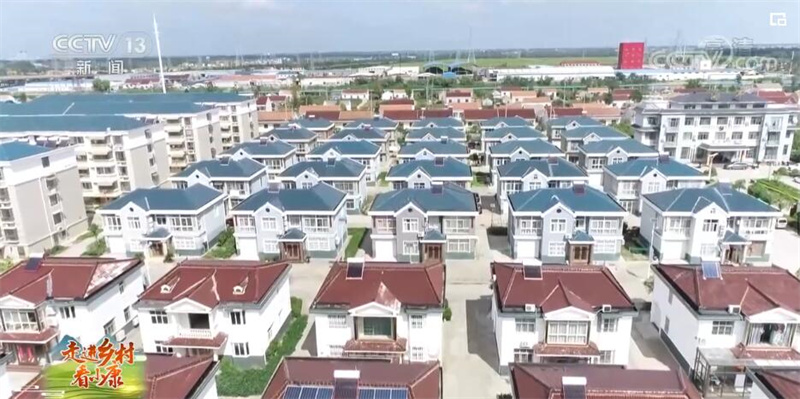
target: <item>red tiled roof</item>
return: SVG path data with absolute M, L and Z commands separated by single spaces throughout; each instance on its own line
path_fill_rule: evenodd
M 453 112 L 449 107 L 445 109 L 409 110 L 383 110 L 383 116 L 392 120 L 405 122 L 406 121 L 415 121 L 427 117 L 435 118 L 438 117 L 451 117 Z
M 473 93 L 466 91 L 454 90 L 452 91 L 448 91 L 445 93 L 445 97 L 471 97 Z
M 542 309 L 545 313 L 572 306 L 588 311 L 592 311 L 606 305 L 619 309 L 634 309 L 634 304 L 608 269 L 604 267 L 585 267 L 554 265 L 542 265 L 542 279 L 524 279 L 522 264 L 502 263 L 493 262 L 492 271 L 495 277 L 495 293 L 501 309 L 522 308 L 527 304 L 533 304 Z
M 756 377 L 777 397 L 786 398 L 800 398 L 800 370 L 785 370 L 763 369 L 755 372 Z
M 31 271 L 24 269 L 24 261 L 0 276 L 0 298 L 9 295 L 38 305 L 48 298 L 47 290 L 48 278 L 52 283 L 52 298 L 68 300 L 86 300 L 118 277 L 133 269 L 142 267 L 144 263 L 136 259 L 92 258 L 62 257 L 45 257 L 37 270 Z
M 513 108 L 503 107 L 505 108 L 496 108 L 472 110 L 469 109 L 464 111 L 464 119 L 470 121 L 486 120 L 497 117 L 519 117 L 525 119 L 531 120 L 535 119 L 535 109 Z
M 549 110 L 553 118 L 567 116 L 579 116 L 583 115 L 583 108 L 559 107 L 553 107 Z
M 288 111 L 258 111 L 258 122 L 287 122 L 294 119 L 292 112 L 287 110 Z
M 627 95 L 628 97 L 632 95 L 635 91 L 634 89 L 615 89 L 612 91 L 612 95 Z
M 339 120 L 340 116 L 340 110 L 333 111 L 313 110 L 308 110 L 303 115 L 307 117 L 323 118 L 328 120 L 332 122 Z
M 34 333 L 32 332 L 7 332 L 9 331 L 0 332 L 0 343 L 46 343 L 58 336 L 58 329 L 51 326 L 39 332 Z
M 276 95 L 270 95 L 268 96 L 261 96 L 257 98 L 256 103 L 258 105 L 263 105 L 267 103 L 268 101 L 275 102 L 285 101 L 286 100 L 286 96 Z
M 563 377 L 584 377 L 586 381 L 586 399 L 606 399 L 610 398 L 629 399 L 701 399 L 700 394 L 682 370 L 627 370 L 624 366 L 604 365 L 561 365 L 512 364 L 511 370 L 513 397 L 524 399 L 544 398 L 551 399 L 563 399 Z
M 391 295 L 393 299 L 403 305 L 438 307 L 443 307 L 445 287 L 445 266 L 442 262 L 423 264 L 410 264 L 383 262 L 365 262 L 362 279 L 346 279 L 347 263 L 341 262 L 333 265 L 312 303 L 311 308 L 334 306 L 341 306 L 347 308 L 353 308 L 372 302 L 385 302 L 387 295 Z
M 181 357 L 161 355 L 147 355 L 145 366 L 146 390 L 146 399 L 168 399 L 189 397 L 192 392 L 207 379 L 216 377 L 214 371 L 218 363 L 210 356 L 203 356 Z
M 162 344 L 166 346 L 177 347 L 207 348 L 217 349 L 222 347 L 226 342 L 228 338 L 227 334 L 220 332 L 210 339 L 179 337 L 179 336 L 171 337 Z
M 697 311 L 714 310 L 727 310 L 729 305 L 740 305 L 742 314 L 749 316 L 776 308 L 782 308 L 795 312 L 800 312 L 800 280 L 784 269 L 776 267 L 748 267 L 720 266 L 722 279 L 705 279 L 702 274 L 702 270 L 699 266 L 671 265 L 657 265 L 655 271 Z
M 395 99 L 385 100 L 380 103 L 382 105 L 412 105 L 414 104 L 414 100 L 409 98 L 399 98 Z
M 346 352 L 363 352 L 378 353 L 401 352 L 405 352 L 407 341 L 405 338 L 400 338 L 396 340 L 357 340 L 353 339 L 349 340 L 345 343 L 344 350 Z
M 800 354 L 792 348 L 780 348 L 758 347 L 746 347 L 741 343 L 730 350 L 737 359 L 781 360 L 789 360 L 796 361 L 800 360 Z
M 545 343 L 539 343 L 534 346 L 534 353 L 538 356 L 599 356 L 600 352 L 595 344 L 591 342 L 586 345 L 549 344 Z
M 332 386 L 334 382 L 334 370 L 358 370 L 360 373 L 358 385 L 368 387 L 401 388 L 408 388 L 410 399 L 432 399 L 441 397 L 441 368 L 438 362 L 418 363 L 393 363 L 387 359 L 306 358 L 296 357 L 287 357 L 281 362 L 261 397 L 265 399 L 281 399 L 288 385 L 307 385 Z
M 290 266 L 288 262 L 275 262 L 267 264 L 256 261 L 234 261 L 188 260 L 179 264 L 164 276 L 149 287 L 140 297 L 140 301 L 155 301 L 171 303 L 187 298 L 206 306 L 213 307 L 221 303 L 257 303 L 274 289 L 278 288 L 276 284 L 284 274 L 288 273 Z M 235 286 L 244 286 L 244 294 L 235 294 L 233 290 Z M 172 285 L 170 293 L 162 293 L 161 289 L 163 285 Z
M 420 110 L 419 119 L 426 118 L 442 118 L 451 117 L 453 114 L 453 110 L 448 108 L 443 109 L 428 109 Z
M 615 101 L 626 101 L 631 99 L 631 95 L 630 94 L 622 93 L 614 93 L 616 94 L 612 94 L 612 100 Z
M 755 94 L 761 98 L 770 102 L 780 104 L 793 104 L 796 102 L 794 97 L 788 93 L 777 91 L 757 91 Z

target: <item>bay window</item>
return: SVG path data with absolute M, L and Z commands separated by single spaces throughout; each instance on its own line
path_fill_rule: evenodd
M 470 217 L 450 217 L 444 219 L 444 234 L 457 233 L 468 233 L 472 226 L 472 222 Z
M 522 189 L 522 182 L 504 182 L 503 186 L 503 190 L 507 196 L 508 195 L 513 194 L 521 191 Z
M 689 218 L 672 217 L 666 219 L 665 231 L 669 233 L 677 234 L 683 236 L 688 236 L 691 226 L 691 219 Z
M 194 230 L 194 221 L 192 217 L 186 216 L 174 216 L 170 218 L 171 229 L 174 231 L 184 231 L 189 232 Z
M 326 232 L 330 230 L 330 221 L 329 217 L 325 216 L 315 216 L 310 217 L 303 217 L 303 230 L 307 232 L 318 233 Z
M 2 314 L 4 325 L 4 331 L 12 332 L 17 331 L 39 331 L 39 326 L 35 312 L 31 310 L 3 310 Z
M 582 345 L 588 343 L 588 338 L 589 322 L 585 321 L 549 321 L 547 324 L 547 344 L 575 344 Z
M 542 223 L 541 219 L 530 217 L 518 217 L 517 220 L 517 233 L 523 235 L 531 235 L 540 236 L 542 231 Z
M 255 228 L 255 221 L 253 217 L 249 216 L 236 216 L 235 223 L 235 228 L 236 232 L 241 233 L 255 233 L 256 229 Z
M 390 234 L 394 234 L 395 230 L 395 219 L 392 217 L 376 217 L 374 220 L 375 224 L 375 228 L 377 233 Z
M 120 217 L 116 216 L 105 216 L 104 219 L 104 226 L 106 231 L 121 231 L 121 221 Z
M 590 234 L 595 235 L 613 235 L 618 233 L 619 229 L 619 219 L 595 218 L 590 221 Z
M 748 325 L 746 337 L 747 339 L 746 345 L 751 346 L 783 347 L 787 348 L 792 346 L 792 340 L 797 329 L 797 324 L 767 323 L 752 323 Z

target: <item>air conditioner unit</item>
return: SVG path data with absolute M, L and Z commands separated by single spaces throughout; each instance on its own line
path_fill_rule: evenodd
M 525 312 L 536 312 L 537 310 L 537 306 L 534 304 L 525 304 Z
M 606 313 L 611 311 L 612 310 L 612 306 L 609 304 L 603 304 L 601 307 L 601 312 Z
M 741 312 L 741 306 L 737 305 L 729 305 L 728 308 L 728 313 L 733 314 L 740 314 Z

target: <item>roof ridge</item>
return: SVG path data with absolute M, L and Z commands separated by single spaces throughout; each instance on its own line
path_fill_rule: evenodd
M 334 263 L 330 270 L 325 279 L 322 283 L 316 295 L 312 300 L 310 305 L 311 307 L 315 306 L 320 298 L 324 296 L 324 295 L 336 279 L 342 272 L 345 268 L 339 263 Z
M 193 358 L 193 360 L 177 368 L 151 375 L 151 379 L 155 381 L 155 380 L 160 378 L 169 376 L 184 371 L 185 369 L 195 367 L 206 361 L 211 360 L 213 361 L 213 358 L 209 356 L 192 356 L 188 358 Z
M 86 284 L 83 289 L 83 293 L 85 296 L 88 291 L 88 289 L 91 284 L 97 270 L 101 262 L 98 260 L 96 260 L 92 268 L 91 274 L 90 275 L 86 282 Z M 52 267 L 50 271 L 46 275 L 50 275 L 52 272 Z
M 208 276 L 205 276 L 199 279 L 193 284 L 188 287 L 173 297 L 173 300 L 187 298 L 193 293 L 195 289 L 196 289 L 208 279 Z M 180 279 L 180 274 L 176 276 Z
M 431 268 L 441 266 L 441 262 L 437 262 L 423 267 L 429 284 L 434 294 L 439 302 L 443 302 L 444 300 L 443 296 L 445 292 L 442 292 L 442 295 L 439 295 L 437 290 L 432 281 L 431 276 Z
M 425 364 L 429 367 L 427 369 L 423 369 L 420 375 L 416 376 L 415 379 L 408 384 L 409 388 L 413 388 L 421 381 L 427 377 L 432 373 L 437 370 L 438 362 L 429 362 Z
M 515 280 L 516 280 L 517 272 L 516 268 L 512 266 L 508 265 L 502 264 L 503 266 L 508 268 L 511 269 L 511 279 L 510 279 L 502 298 L 502 305 L 504 306 L 510 293 Z
M 761 295 L 770 302 L 777 307 L 783 307 L 785 306 L 781 303 L 780 303 L 758 287 L 751 281 L 748 279 L 746 279 L 748 285 L 748 289 L 751 288 Z M 744 295 L 742 300 L 743 301 L 744 299 Z
M 18 292 L 23 289 L 33 285 L 41 280 L 45 278 L 49 275 L 49 272 L 48 272 L 27 283 L 9 291 L 7 294 L 8 295 L 14 296 L 15 293 Z M 7 270 L 10 272 L 12 269 Z

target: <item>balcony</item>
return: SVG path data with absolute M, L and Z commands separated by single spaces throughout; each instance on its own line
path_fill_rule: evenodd
M 98 143 L 92 143 L 89 148 L 89 152 L 90 152 L 94 155 L 106 155 L 111 153 L 112 152 L 112 148 L 109 144 L 105 143 L 104 144 Z
M 49 326 L 42 329 L 7 331 L 0 332 L 0 343 L 38 344 L 45 344 L 58 337 L 58 326 Z
M 780 124 L 767 124 L 767 131 L 772 132 L 780 132 L 782 128 L 782 125 Z
M 180 329 L 177 334 L 171 337 L 167 341 L 163 342 L 165 346 L 188 347 L 196 348 L 219 349 L 223 347 L 227 341 L 227 334 L 221 332 L 215 333 L 209 329 Z
M 170 133 L 182 133 L 184 129 L 182 125 L 178 124 L 168 124 L 164 126 L 164 128 L 165 132 Z
M 10 197 L 4 196 L 6 197 L 0 197 L 0 208 L 9 208 L 12 206 L 11 203 Z
M 1 226 L 5 229 L 12 229 L 16 227 L 16 223 L 15 219 L 13 217 L 9 218 L 6 218 L 0 219 L 0 226 Z
M 170 148 L 169 151 L 169 156 L 173 158 L 181 158 L 185 157 L 186 152 L 182 149 L 176 149 Z
M 780 141 L 778 140 L 769 140 L 766 142 L 766 146 L 769 147 L 776 147 L 780 145 Z

